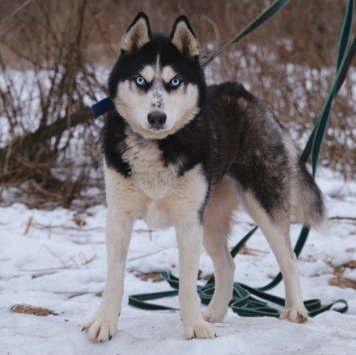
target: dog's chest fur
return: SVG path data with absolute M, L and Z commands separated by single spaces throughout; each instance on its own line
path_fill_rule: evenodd
M 126 146 L 125 152 L 123 154 L 123 160 L 130 165 L 131 173 L 131 177 L 136 187 L 144 193 L 148 197 L 154 199 L 160 199 L 169 196 L 176 187 L 178 182 L 178 174 L 179 166 L 176 164 L 167 164 L 163 161 L 161 152 L 156 142 L 152 140 L 144 139 L 134 133 L 130 132 L 125 140 Z
M 182 173 L 182 159 L 169 162 L 163 158 L 163 153 L 156 141 L 145 139 L 133 133 L 129 127 L 130 132 L 125 139 L 125 147 L 121 153 L 122 160 L 130 166 L 130 173 L 126 177 L 113 169 L 106 169 L 107 193 L 107 199 L 111 201 L 111 205 L 116 205 L 121 209 L 129 211 L 137 211 L 151 228 L 167 228 L 178 223 L 182 218 L 197 221 L 201 218 L 200 210 L 206 200 L 208 185 L 200 163 L 194 165 Z

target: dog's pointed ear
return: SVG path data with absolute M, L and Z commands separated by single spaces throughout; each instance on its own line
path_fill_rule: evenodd
M 182 15 L 175 21 L 173 27 L 170 38 L 171 41 L 181 53 L 187 57 L 194 59 L 198 59 L 200 53 L 199 48 L 199 44 L 194 32 L 186 16 Z
M 149 20 L 146 14 L 141 11 L 135 18 L 126 31 L 121 41 L 121 53 L 125 54 L 126 53 L 131 53 L 136 51 L 143 47 L 147 43 L 151 40 L 151 30 Z

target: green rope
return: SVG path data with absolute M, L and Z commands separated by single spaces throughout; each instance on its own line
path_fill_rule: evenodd
M 268 294 L 259 290 L 243 284 L 235 282 L 233 286 L 233 295 L 229 306 L 233 311 L 241 316 L 247 316 L 251 317 L 262 316 L 269 316 L 278 318 L 280 315 L 280 311 L 268 305 L 268 301 L 282 307 L 286 304 L 283 298 Z M 179 290 L 179 279 L 170 273 L 166 272 L 161 275 L 169 284 L 174 290 L 145 294 L 138 294 L 129 296 L 129 305 L 146 310 L 166 310 L 177 311 L 180 309 L 147 302 L 147 301 L 170 297 L 178 296 Z M 314 299 L 303 302 L 308 311 L 309 316 L 313 317 L 327 310 L 332 309 L 341 313 L 345 313 L 348 308 L 347 302 L 341 299 L 327 305 L 322 306 L 319 299 Z M 205 285 L 197 287 L 197 292 L 203 304 L 208 305 L 213 297 L 215 288 L 215 284 L 209 280 Z M 339 304 L 339 308 L 332 308 Z M 267 302 L 261 300 L 266 300 Z
M 340 36 L 339 43 L 335 79 L 328 97 L 309 139 L 301 155 L 300 161 L 305 163 L 312 154 L 312 167 L 313 177 L 315 177 L 322 145 L 330 118 L 330 114 L 333 102 L 345 79 L 349 67 L 356 51 L 356 35 L 349 47 L 352 26 L 354 9 L 354 0 L 348 0 L 348 3 Z M 285 299 L 263 292 L 276 286 L 283 279 L 280 272 L 269 284 L 256 289 L 246 285 L 234 282 L 233 296 L 229 305 L 234 312 L 242 316 L 266 316 L 279 317 L 280 313 L 277 309 L 270 307 L 267 302 L 273 303 L 282 307 L 285 303 Z M 129 304 L 143 309 L 158 310 L 178 310 L 174 308 L 149 303 L 145 301 L 167 297 L 178 296 L 179 279 L 166 271 L 162 276 L 174 290 L 170 291 L 147 294 L 140 294 L 129 296 Z M 205 66 L 218 56 L 221 52 L 233 43 L 235 43 L 262 24 L 280 9 L 287 4 L 289 0 L 277 0 L 230 41 L 217 51 L 213 53 L 203 61 L 202 65 Z M 322 306 L 320 300 L 307 300 L 304 303 L 311 317 L 331 309 L 343 313 L 347 311 L 348 307 L 346 300 L 338 300 L 330 304 Z M 203 304 L 208 304 L 213 296 L 215 283 L 213 275 L 204 286 L 198 286 L 197 291 Z M 295 254 L 299 256 L 307 239 L 309 232 L 309 228 L 303 226 L 294 249 Z M 258 228 L 254 227 L 231 251 L 232 258 L 236 255 Z M 332 308 L 339 303 L 344 306 L 337 308 Z
M 252 32 L 265 22 L 277 12 L 285 6 L 290 0 L 277 0 L 268 7 L 257 17 L 249 24 L 237 35 L 218 50 L 209 55 L 208 57 L 203 59 L 202 65 L 205 67 L 206 66 L 219 55 L 222 54 L 220 53 L 232 44 L 236 43 L 248 34 Z

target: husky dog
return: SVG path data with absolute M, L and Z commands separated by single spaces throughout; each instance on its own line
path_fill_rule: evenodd
M 294 253 L 289 238 L 289 229 L 292 218 L 310 227 L 321 227 L 326 224 L 325 209 L 322 195 L 305 166 L 301 163 L 299 154 L 287 133 L 264 102 L 245 90 L 241 84 L 229 82 L 207 87 L 200 62 L 198 41 L 187 18 L 181 15 L 175 22 L 170 36 L 151 33 L 148 16 L 140 12 L 128 28 L 121 41 L 121 53 L 109 77 L 109 94 L 115 106 L 106 119 L 103 142 L 105 179 L 108 210 L 106 231 L 108 262 L 107 281 L 99 310 L 85 326 L 90 340 L 103 341 L 110 339 L 116 332 L 123 294 L 125 266 L 134 221 L 141 217 L 153 228 L 175 227 L 179 252 L 179 267 L 180 285 L 179 292 L 180 312 L 185 338 L 215 338 L 215 332 L 208 322 L 222 322 L 232 295 L 235 265 L 227 246 L 234 212 L 240 203 L 261 229 L 273 251 L 280 267 L 284 279 L 286 304 L 280 318 L 300 323 L 307 319 L 308 313 L 303 302 Z M 215 271 L 215 293 L 205 313 L 200 313 L 196 288 L 199 260 L 202 243 L 212 259 Z

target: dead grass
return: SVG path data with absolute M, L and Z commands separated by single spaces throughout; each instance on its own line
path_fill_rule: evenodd
M 356 282 L 352 280 L 345 278 L 341 275 L 337 275 L 337 276 L 329 280 L 329 285 L 334 286 L 341 288 L 349 288 L 356 289 Z
M 47 308 L 37 307 L 24 304 L 17 304 L 13 306 L 12 306 L 10 310 L 10 311 L 14 313 L 29 314 L 42 317 L 50 315 L 58 316 L 58 313 L 54 312 L 54 311 Z
M 356 260 L 353 260 L 347 263 L 346 263 L 340 267 L 336 268 L 334 268 L 334 273 L 335 277 L 329 280 L 329 285 L 334 286 L 341 288 L 349 288 L 356 289 L 356 281 L 351 280 L 344 277 L 344 274 L 345 268 L 355 269 L 356 267 Z
M 158 282 L 164 281 L 165 280 L 161 277 L 161 273 L 163 272 L 150 272 L 148 273 L 140 273 L 136 275 L 141 281 L 145 281 Z

